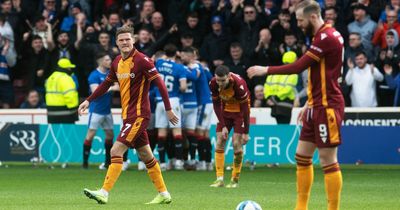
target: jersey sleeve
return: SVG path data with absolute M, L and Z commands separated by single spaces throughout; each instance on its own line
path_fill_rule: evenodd
M 218 86 L 215 80 L 216 79 L 212 79 L 209 83 L 209 85 L 213 101 L 221 99 L 219 97 L 219 95 Z
M 186 73 L 186 69 L 184 65 L 179 65 L 178 63 L 177 67 L 179 68 L 178 74 L 180 75 L 177 75 L 177 76 L 179 80 L 183 79 L 187 79 Z
M 89 85 L 98 84 L 102 83 L 101 82 L 99 77 L 97 77 L 93 72 L 89 75 L 88 80 Z
M 157 70 L 154 65 L 153 61 L 149 58 L 145 56 L 143 58 L 138 65 L 143 69 L 145 77 L 150 81 L 152 81 L 158 77 L 159 77 L 158 71 Z
M 236 80 L 235 91 L 235 96 L 236 100 L 237 100 L 241 103 L 247 102 L 247 101 L 249 97 L 249 91 L 247 87 L 246 82 L 242 79 L 238 79 L 240 80 Z
M 309 49 L 307 50 L 305 54 L 311 58 L 318 62 L 323 58 L 332 46 L 336 46 L 338 44 L 332 39 L 334 38 L 333 35 L 328 35 L 328 33 L 326 33 L 322 32 L 322 33 L 317 34 Z

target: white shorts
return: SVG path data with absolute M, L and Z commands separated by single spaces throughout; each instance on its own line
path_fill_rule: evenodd
M 102 129 L 109 130 L 113 130 L 113 120 L 112 115 L 111 113 L 107 115 L 103 115 L 95 113 L 89 113 L 89 120 L 88 125 L 89 129 L 97 130 L 100 126 Z
M 183 122 L 183 126 L 181 127 L 188 129 L 193 129 L 193 131 L 196 127 L 197 117 L 198 108 L 183 108 L 183 112 L 182 114 L 183 116 L 182 120 Z
M 206 103 L 208 104 L 203 104 L 198 107 L 197 126 L 196 128 L 198 129 L 205 130 L 209 130 L 211 126 L 211 120 L 213 109 L 213 104 L 211 103 Z
M 171 104 L 171 107 L 176 116 L 178 117 L 179 121 L 176 125 L 173 125 L 173 124 L 169 122 L 165 109 L 164 104 L 163 102 L 158 102 L 156 106 L 155 117 L 155 127 L 158 128 L 181 128 L 181 120 L 182 122 L 181 115 L 181 106 L 179 102 L 179 98 L 174 97 L 169 99 Z

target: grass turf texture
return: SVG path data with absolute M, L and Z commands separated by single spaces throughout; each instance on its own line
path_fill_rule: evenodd
M 239 189 L 220 188 L 216 189 L 208 187 L 215 179 L 215 172 L 172 171 L 164 172 L 164 178 L 168 188 L 172 195 L 173 201 L 170 205 L 147 206 L 143 204 L 151 200 L 157 194 L 146 173 L 131 169 L 122 173 L 110 195 L 108 204 L 100 206 L 93 200 L 89 200 L 83 193 L 83 188 L 95 189 L 101 187 L 106 171 L 100 171 L 94 166 L 88 170 L 84 170 L 76 165 L 63 169 L 57 164 L 54 169 L 49 169 L 44 164 L 37 167 L 28 164 L 8 163 L 8 169 L 3 165 L 0 169 L 0 209 L 99 209 L 155 209 L 234 209 L 238 203 L 244 200 L 253 200 L 257 202 L 265 209 L 294 209 L 296 195 L 295 174 L 295 166 L 283 166 L 276 168 L 257 167 L 254 171 L 250 171 L 246 167 L 242 172 Z M 348 210 L 358 209 L 363 210 L 372 210 L 400 209 L 400 166 L 388 166 L 366 165 L 357 166 L 342 165 L 344 184 L 342 195 L 341 209 Z M 315 175 L 309 209 L 326 209 L 326 203 L 322 170 L 318 165 L 314 167 Z M 225 173 L 226 184 L 230 176 L 230 170 Z

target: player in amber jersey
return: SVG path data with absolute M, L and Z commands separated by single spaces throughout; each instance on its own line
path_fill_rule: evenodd
M 121 54 L 114 59 L 109 73 L 105 80 L 98 87 L 78 108 L 79 113 L 84 112 L 88 107 L 90 102 L 106 92 L 113 82 L 118 82 L 120 87 L 123 125 L 119 135 L 111 150 L 111 164 L 108 169 L 103 186 L 100 190 L 92 190 L 84 189 L 85 195 L 101 204 L 107 203 L 109 191 L 112 189 L 120 174 L 122 169 L 122 155 L 130 146 L 136 149 L 140 158 L 146 165 L 149 177 L 159 193 L 154 199 L 146 204 L 167 204 L 172 202 L 171 197 L 164 183 L 159 164 L 154 157 L 149 145 L 149 141 L 146 131 L 151 115 L 149 100 L 149 93 L 150 83 L 153 82 L 158 88 L 161 94 L 169 120 L 174 124 L 178 123 L 178 119 L 172 110 L 168 97 L 168 93 L 163 81 L 154 66 L 153 61 L 134 48 L 133 27 L 125 26 L 118 29 L 116 33 L 116 44 L 120 50 Z
M 296 74 L 308 68 L 308 100 L 300 114 L 299 119 L 303 124 L 296 152 L 297 170 L 297 197 L 296 210 L 307 209 L 313 178 L 312 156 L 317 148 L 319 152 L 319 160 L 324 172 L 325 185 L 328 204 L 328 210 L 339 209 L 341 188 L 342 188 L 342 176 L 337 158 L 337 147 L 341 142 L 340 129 L 344 114 L 344 99 L 340 89 L 339 82 L 343 60 L 343 39 L 338 31 L 329 25 L 324 23 L 321 17 L 319 4 L 315 1 L 305 0 L 298 5 L 296 9 L 296 16 L 299 27 L 308 35 L 314 36 L 310 49 L 299 60 L 294 63 L 282 66 L 272 67 L 252 66 L 247 71 L 249 77 L 268 74 Z
M 243 155 L 242 145 L 246 144 L 248 140 L 250 108 L 250 93 L 244 80 L 239 75 L 229 72 L 229 68 L 223 65 L 219 65 L 215 71 L 215 77 L 210 82 L 210 88 L 212 95 L 213 107 L 218 120 L 216 132 L 217 132 L 217 141 L 215 149 L 215 161 L 216 173 L 217 179 L 209 187 L 223 187 L 224 183 L 223 179 L 224 173 L 224 159 L 225 145 L 230 131 L 233 127 L 234 131 L 232 140 L 234 151 L 234 156 L 231 182 L 225 187 L 230 188 L 237 188 L 242 165 Z

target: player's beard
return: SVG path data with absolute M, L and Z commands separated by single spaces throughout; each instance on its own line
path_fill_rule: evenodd
M 313 37 L 314 33 L 313 35 L 313 27 L 311 23 L 309 21 L 305 29 L 304 30 L 305 35 L 309 37 Z

